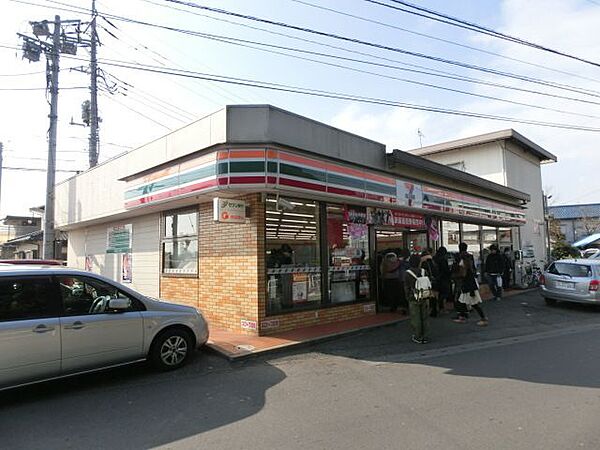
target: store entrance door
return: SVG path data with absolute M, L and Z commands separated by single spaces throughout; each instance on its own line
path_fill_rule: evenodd
M 376 289 L 377 311 L 382 312 L 388 311 L 394 300 L 394 296 L 401 295 L 397 292 L 394 292 L 393 282 L 385 281 L 385 276 L 383 272 L 382 263 L 386 254 L 392 252 L 400 258 L 405 254 L 420 253 L 428 248 L 427 232 L 425 230 L 411 231 L 395 227 L 383 226 L 376 226 L 374 229 L 374 245 L 375 265 L 372 269 L 376 279 L 374 284 Z
M 394 227 L 374 226 L 375 242 L 375 266 L 373 271 L 376 279 L 375 285 L 376 289 L 377 309 L 378 312 L 384 312 L 389 311 L 390 305 L 393 301 L 393 296 L 399 294 L 391 289 L 392 283 L 384 281 L 384 275 L 382 271 L 382 263 L 386 254 L 392 252 L 401 257 L 402 253 L 407 247 L 407 233 Z
M 406 237 L 405 244 L 411 254 L 414 253 L 421 253 L 429 247 L 428 243 L 427 234 L 426 230 L 421 230 L 417 231 L 410 231 L 405 233 Z

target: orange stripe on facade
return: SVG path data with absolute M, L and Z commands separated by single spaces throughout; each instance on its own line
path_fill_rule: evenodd
M 238 159 L 249 158 L 258 158 L 265 159 L 265 150 L 229 150 L 229 158 L 233 159 L 240 158 Z
M 216 161 L 216 155 L 213 153 L 201 156 L 188 161 L 165 168 L 144 176 L 140 178 L 135 180 L 136 183 L 145 184 L 164 177 L 177 174 L 182 170 L 186 170 L 205 163 L 212 162 Z
M 284 152 L 280 152 L 280 159 L 305 165 L 311 167 L 356 177 L 363 179 L 367 179 L 394 186 L 396 183 L 395 179 L 386 177 L 363 171 L 330 163 L 322 162 L 318 160 L 303 157 Z

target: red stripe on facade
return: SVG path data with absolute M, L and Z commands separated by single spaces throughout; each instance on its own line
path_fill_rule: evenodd
M 264 184 L 265 182 L 265 176 L 238 176 L 234 177 L 230 177 L 229 179 L 229 183 L 232 184 Z
M 158 201 L 163 200 L 193 192 L 194 192 L 212 187 L 217 186 L 217 180 L 214 179 L 198 183 L 181 188 L 177 188 L 169 191 L 147 196 L 141 198 L 124 203 L 126 208 L 152 203 Z
M 335 187 L 328 186 L 327 188 L 327 192 L 345 196 L 349 196 L 363 199 L 364 197 L 364 193 Z
M 326 192 L 326 186 L 322 185 L 295 180 L 288 179 L 284 178 L 279 178 L 279 184 L 294 187 L 310 190 L 318 191 L 322 192 Z

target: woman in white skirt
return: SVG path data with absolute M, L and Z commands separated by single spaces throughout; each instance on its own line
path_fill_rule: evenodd
M 467 254 L 462 256 L 459 265 L 464 265 L 465 271 L 465 278 L 462 280 L 461 291 L 458 301 L 466 305 L 465 311 L 471 308 L 478 313 L 480 319 L 477 323 L 478 326 L 488 326 L 488 320 L 480 305 L 482 301 L 479 291 L 479 287 L 476 278 L 474 263 L 472 257 Z M 457 317 L 453 322 L 460 323 L 466 323 L 468 316 L 468 312 L 459 312 Z

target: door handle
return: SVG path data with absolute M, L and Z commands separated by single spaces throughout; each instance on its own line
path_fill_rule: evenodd
M 33 329 L 33 332 L 40 333 L 44 333 L 49 332 L 54 330 L 54 327 L 49 327 L 44 324 L 40 324 Z
M 84 324 L 80 321 L 75 321 L 73 324 L 64 326 L 65 329 L 72 329 L 76 330 L 84 328 Z

